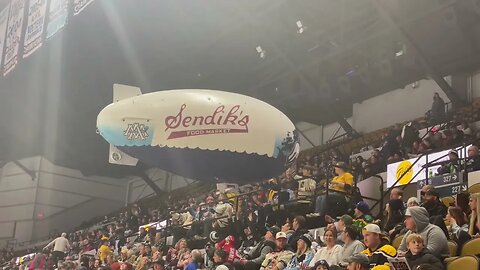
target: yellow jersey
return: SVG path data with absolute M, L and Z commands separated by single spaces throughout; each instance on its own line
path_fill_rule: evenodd
M 346 184 L 352 186 L 353 186 L 353 175 L 347 172 L 343 175 L 334 177 L 331 181 L 331 183 L 339 183 Z M 332 185 L 332 186 L 330 189 L 335 191 L 344 192 L 350 193 L 351 191 L 350 190 L 346 191 L 344 187 L 340 187 L 335 185 Z

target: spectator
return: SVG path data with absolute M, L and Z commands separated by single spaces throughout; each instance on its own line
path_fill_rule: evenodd
M 287 240 L 285 232 L 278 232 L 276 235 L 276 248 L 275 252 L 272 252 L 266 255 L 265 259 L 262 263 L 260 270 L 283 270 L 288 264 L 291 260 L 294 254 L 291 250 L 287 244 Z
M 445 121 L 446 117 L 445 116 L 445 103 L 438 93 L 435 93 L 433 99 L 432 107 L 430 117 L 431 115 L 431 123 L 434 124 L 440 123 Z
M 473 145 L 468 148 L 468 158 L 466 162 L 466 172 L 470 172 L 480 170 L 480 162 L 479 149 L 477 146 Z
M 264 241 L 260 242 L 246 254 L 246 258 L 240 260 L 239 262 L 235 263 L 235 268 L 237 269 L 254 270 L 258 270 L 265 259 L 266 255 L 274 251 L 276 247 L 275 236 L 280 230 L 279 228 L 274 226 L 269 228 L 265 234 Z
M 460 231 L 464 231 L 464 232 L 468 233 L 468 222 L 466 217 L 461 208 L 457 207 L 449 207 L 448 209 L 448 213 L 446 216 L 447 222 L 448 220 L 451 226 L 452 234 L 453 235 L 458 235 Z
M 389 231 L 393 229 L 397 225 L 402 223 L 403 221 L 405 207 L 402 199 L 403 195 L 403 191 L 399 188 L 395 188 L 391 190 L 390 196 L 390 200 L 386 206 L 387 218 L 384 227 L 384 231 Z
M 68 239 L 66 239 L 67 234 L 66 233 L 62 233 L 60 237 L 58 237 L 45 246 L 45 249 L 50 249 L 53 245 L 52 259 L 54 263 L 56 266 L 59 260 L 64 260 L 66 254 L 71 247 L 70 246 Z
M 419 132 L 416 126 L 416 122 L 410 122 L 404 126 L 402 132 L 402 142 L 401 147 L 407 151 L 407 152 L 411 152 L 413 143 L 419 139 Z
M 342 250 L 342 247 L 336 243 L 336 230 L 327 228 L 324 233 L 324 238 L 323 240 L 325 243 L 327 245 L 321 248 L 315 253 L 314 258 L 310 262 L 309 267 L 313 267 L 317 261 L 322 260 L 327 261 L 329 265 L 335 265 L 339 263 L 340 254 Z
M 343 238 L 342 234 L 345 228 L 347 227 L 351 227 L 353 224 L 353 219 L 351 216 L 344 214 L 346 215 L 342 215 L 339 219 L 338 222 L 334 222 L 335 220 L 329 216 L 326 216 L 326 221 L 329 223 L 326 228 L 333 229 L 337 232 L 337 243 L 342 244 L 343 244 Z
M 458 172 L 460 167 L 458 156 L 457 150 L 451 149 L 448 154 L 449 160 L 446 164 L 442 165 L 437 171 L 438 175 L 448 174 L 450 173 L 454 173 Z
M 192 260 L 187 266 L 186 264 L 185 270 L 196 270 L 201 268 L 202 260 L 203 262 L 203 257 L 200 251 L 196 249 L 193 249 L 191 253 Z
M 254 234 L 255 230 L 256 232 L 254 225 L 252 224 L 248 225 L 247 225 L 243 231 L 245 236 L 245 237 L 241 244 L 239 248 L 239 252 L 241 249 L 242 251 L 246 249 L 257 245 L 257 240 Z
M 331 190 L 328 195 L 328 205 L 341 204 L 346 205 L 346 201 L 345 194 L 350 194 L 353 183 L 353 175 L 347 172 L 347 165 L 343 162 L 339 162 L 334 165 L 335 173 L 338 175 L 330 181 L 330 187 L 327 187 Z M 326 195 L 322 195 L 317 197 L 315 207 L 316 207 L 316 211 L 320 216 L 324 216 L 326 214 L 327 206 L 327 199 Z
M 311 243 L 312 245 L 313 240 L 311 236 L 307 234 L 300 236 L 298 240 L 297 241 L 297 251 L 288 264 L 285 269 L 292 270 L 300 270 L 302 265 L 309 265 L 310 261 L 313 259 L 314 253 L 311 248 Z
M 229 266 L 227 262 L 226 261 L 228 254 L 227 252 L 221 249 L 215 249 L 213 257 L 213 265 L 211 269 L 219 269 L 218 267 L 223 265 L 227 267 L 226 269 L 230 269 L 232 267 L 228 267 Z M 223 268 L 224 269 L 226 268 Z
M 446 216 L 447 212 L 447 207 L 440 201 L 438 192 L 437 192 L 435 188 L 427 189 L 429 190 L 424 193 L 424 201 L 421 206 L 425 208 L 429 214 L 430 220 L 437 216 L 442 218 Z
M 217 249 L 222 249 L 226 251 L 228 255 L 227 254 L 226 262 L 232 264 L 237 258 L 238 260 L 238 256 L 237 251 L 235 247 L 235 237 L 232 235 L 228 235 L 228 236 L 216 244 L 215 247 Z
M 296 245 L 299 238 L 305 234 L 309 232 L 304 228 L 306 221 L 305 217 L 301 216 L 297 216 L 293 219 L 292 226 L 292 227 L 294 231 L 290 237 L 288 241 L 288 245 L 290 246 L 292 250 L 296 250 L 297 249 Z
M 448 242 L 446 237 L 442 229 L 435 225 L 429 223 L 428 213 L 426 209 L 422 207 L 413 206 L 413 207 L 407 208 L 405 215 L 405 225 L 408 230 L 400 245 L 398 250 L 401 251 L 400 255 L 405 254 L 408 248 L 407 245 L 406 240 L 410 234 L 416 233 L 421 235 L 425 242 L 426 251 L 430 253 L 438 258 L 444 258 L 449 256 L 450 252 L 448 246 Z
M 340 265 L 344 265 L 348 264 L 348 263 L 347 259 L 352 256 L 361 252 L 365 249 L 365 247 L 362 242 L 361 242 L 356 238 L 358 238 L 358 234 L 357 230 L 352 227 L 345 227 L 342 232 L 342 241 L 345 243 L 340 253 L 339 261 Z
M 419 203 L 417 197 L 410 197 L 407 201 L 407 208 L 410 207 L 415 206 L 419 206 Z
M 328 262 L 325 260 L 320 260 L 316 262 L 314 266 L 309 269 L 313 270 L 330 270 L 330 268 Z
M 347 270 L 369 270 L 370 268 L 370 261 L 368 256 L 360 253 L 361 254 L 356 254 L 349 257 L 346 261 L 348 263 Z
M 388 258 L 392 258 L 396 256 L 397 252 L 394 247 L 386 243 L 382 237 L 382 233 L 379 226 L 375 224 L 369 224 L 364 227 L 362 231 L 366 248 L 362 253 L 368 256 L 370 262 L 370 266 L 372 270 L 389 270 L 390 268 L 388 261 Z
M 44 253 L 45 252 L 41 252 L 37 253 L 31 262 L 28 268 L 28 270 L 42 270 L 47 269 L 47 259 Z
M 471 138 L 473 135 L 472 129 L 470 127 L 468 123 L 464 121 L 465 122 L 462 122 L 460 131 L 464 134 L 466 138 Z
M 363 201 L 359 201 L 361 202 L 358 202 L 355 209 L 354 210 L 354 214 L 353 227 L 357 229 L 358 232 L 360 233 L 364 227 L 368 224 L 373 222 L 374 220 L 372 215 L 371 214 L 370 209 L 367 203 Z
M 424 241 L 421 235 L 417 234 L 411 234 L 407 237 L 406 241 L 408 248 L 408 250 L 405 256 L 409 265 L 411 269 L 416 269 L 417 266 L 421 264 L 429 264 L 433 266 L 435 270 L 441 270 L 445 269 L 441 261 L 436 257 L 431 254 L 427 253 L 424 248 Z
M 290 239 L 290 238 L 294 232 L 294 231 L 292 227 L 292 223 L 291 223 L 289 218 L 287 218 L 285 222 L 281 227 L 281 231 L 285 233 L 286 233 L 288 239 Z
M 477 236 L 479 235 L 480 225 L 480 193 L 470 194 L 470 199 L 469 204 L 471 211 L 469 225 L 469 233 L 473 238 L 473 236 Z
M 158 259 L 152 262 L 153 266 L 153 270 L 165 270 L 165 262 L 162 258 L 158 258 Z M 121 270 L 123 270 L 122 268 Z

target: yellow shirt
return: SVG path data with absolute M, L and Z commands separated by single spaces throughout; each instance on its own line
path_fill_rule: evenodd
M 351 186 L 353 186 L 353 175 L 347 172 L 345 174 L 341 176 L 337 176 L 332 179 L 331 183 L 338 183 L 347 184 Z M 350 189 L 349 191 L 346 191 L 344 187 L 336 186 L 337 185 L 332 185 L 331 190 L 342 192 L 346 192 L 350 193 Z
M 101 261 L 105 261 L 106 257 L 111 253 L 111 249 L 107 246 L 105 245 L 101 245 L 98 251 L 99 251 L 99 257 Z

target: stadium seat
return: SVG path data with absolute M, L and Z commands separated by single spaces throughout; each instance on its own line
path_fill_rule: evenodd
M 470 194 L 476 193 L 480 193 L 480 183 L 476 183 L 478 184 L 475 184 L 468 188 L 468 193 L 472 193 Z
M 480 238 L 476 238 L 466 242 L 462 247 L 461 256 L 472 255 L 474 255 L 475 256 L 480 254 Z
M 400 236 L 396 236 L 392 242 L 392 246 L 396 249 L 398 249 L 404 237 L 404 235 L 398 235 Z
M 454 270 L 465 269 L 478 270 L 479 268 L 479 261 L 477 257 L 473 256 L 462 256 L 450 262 L 447 266 L 447 270 Z
M 448 245 L 450 252 L 450 256 L 452 257 L 456 256 L 458 247 L 458 244 L 456 242 L 452 241 L 448 241 Z

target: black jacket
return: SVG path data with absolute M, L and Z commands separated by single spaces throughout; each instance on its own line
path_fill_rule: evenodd
M 431 218 L 435 216 L 438 216 L 445 217 L 447 213 L 447 207 L 439 200 L 435 200 L 437 201 L 429 202 L 431 201 L 426 202 L 422 205 L 427 211 L 430 217 Z
M 444 270 L 445 268 L 443 264 L 438 258 L 431 254 L 423 252 L 419 254 L 415 255 L 413 255 L 409 250 L 405 255 L 406 258 L 409 265 L 411 269 L 415 269 L 417 265 L 424 264 L 429 264 L 433 266 L 435 270 Z

